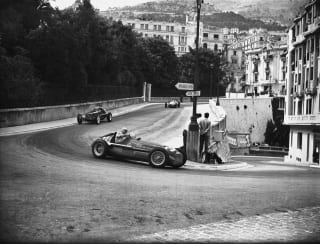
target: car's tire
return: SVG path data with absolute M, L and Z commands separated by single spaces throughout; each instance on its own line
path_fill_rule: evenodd
M 107 117 L 107 121 L 110 122 L 112 121 L 112 113 L 108 113 Z
M 92 145 L 92 152 L 94 157 L 99 158 L 104 158 L 106 156 L 107 152 L 107 144 L 101 139 L 97 139 Z
M 183 149 L 179 148 L 176 148 L 176 150 L 180 152 L 183 156 L 183 160 L 182 160 L 181 164 L 179 164 L 173 165 L 173 168 L 179 168 L 183 166 L 186 162 L 187 161 L 187 157 L 186 153 Z
M 168 153 L 162 148 L 156 148 L 152 150 L 149 155 L 149 163 L 152 167 L 157 168 L 162 168 L 166 165 L 168 158 Z
M 77 116 L 77 120 L 78 124 L 82 124 L 83 121 L 82 116 L 83 115 L 79 114 Z
M 101 119 L 99 115 L 98 115 L 96 119 L 96 124 L 100 124 L 101 123 Z

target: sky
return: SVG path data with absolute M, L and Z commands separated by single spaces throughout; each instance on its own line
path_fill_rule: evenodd
M 146 2 L 152 1 L 154 0 L 91 0 L 91 5 L 92 3 L 93 7 L 98 9 L 101 11 L 105 10 L 110 7 L 116 7 L 131 6 L 139 4 Z M 51 6 L 56 7 L 58 7 L 60 10 L 70 6 L 76 1 L 74 0 L 50 0 Z

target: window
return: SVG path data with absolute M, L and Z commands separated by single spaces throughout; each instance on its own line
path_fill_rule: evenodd
M 291 142 L 290 143 L 292 148 L 293 142 L 293 132 L 291 130 L 290 135 Z
M 312 82 L 313 78 L 313 67 L 311 67 L 310 70 L 310 79 Z
M 170 42 L 169 41 L 169 35 L 166 35 L 166 41 Z
M 133 30 L 135 27 L 135 23 L 133 23 L 132 26 Z
M 302 102 L 300 99 L 297 104 L 298 108 L 297 114 L 300 115 L 302 114 Z
M 145 29 L 148 30 L 148 24 L 145 24 Z
M 144 29 L 144 24 L 141 24 L 140 27 L 140 29 Z
M 312 114 L 312 99 L 307 99 L 306 102 L 306 114 Z
M 181 32 L 184 33 L 185 33 L 185 27 L 181 27 Z
M 170 31 L 170 27 L 168 26 L 166 26 L 166 31 L 169 32 Z
M 203 37 L 206 38 L 208 38 L 208 33 L 203 33 Z
M 157 30 L 157 25 L 154 25 L 153 28 L 153 30 Z
M 204 49 L 207 49 L 207 43 L 204 43 L 203 46 Z
M 174 26 L 171 26 L 171 32 L 174 32 Z
M 214 39 L 219 39 L 219 35 L 218 34 L 214 34 Z
M 270 76 L 268 71 L 267 73 L 266 71 L 266 80 L 269 80 L 270 77 L 268 76 Z
M 233 55 L 237 55 L 237 52 L 235 51 L 233 51 Z
M 302 149 L 302 134 L 303 133 L 299 132 L 297 134 L 297 147 L 298 149 Z
M 309 161 L 309 145 L 310 135 L 308 132 L 307 137 L 307 152 L 306 161 Z
M 173 36 L 170 36 L 170 43 L 173 44 Z
M 161 25 L 158 25 L 158 31 L 161 31 Z
M 216 43 L 214 46 L 214 51 L 217 51 L 218 49 L 218 45 Z

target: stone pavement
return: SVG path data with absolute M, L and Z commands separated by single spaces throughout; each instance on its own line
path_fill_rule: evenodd
M 174 229 L 167 231 L 135 237 L 126 241 L 131 242 L 214 242 L 300 242 L 305 241 L 320 242 L 320 207 L 310 207 L 308 208 L 303 208 L 292 211 L 286 211 L 254 216 L 246 217 L 236 220 L 228 220 L 207 224 L 193 226 L 182 229 Z

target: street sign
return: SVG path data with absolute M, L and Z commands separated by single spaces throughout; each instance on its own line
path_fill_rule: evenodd
M 174 86 L 179 90 L 193 90 L 194 88 L 194 84 L 192 83 L 178 83 Z
M 196 91 L 188 91 L 186 92 L 186 96 L 192 96 L 192 97 L 196 96 L 200 96 L 200 90 Z

